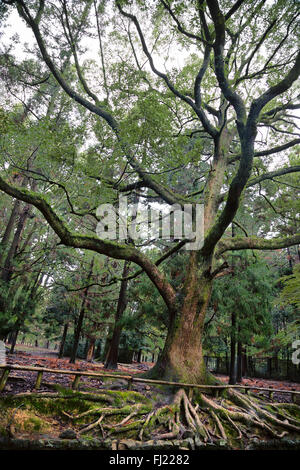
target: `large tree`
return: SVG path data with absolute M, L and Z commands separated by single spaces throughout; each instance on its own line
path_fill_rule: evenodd
M 300 107 L 295 83 L 300 73 L 300 55 L 297 50 L 297 27 L 298 7 L 295 1 L 248 1 L 206 0 L 177 1 L 159 0 L 151 2 L 117 0 L 113 3 L 87 0 L 80 2 L 61 0 L 50 4 L 44 1 L 7 0 L 2 2 L 16 9 L 34 36 L 40 59 L 40 81 L 50 72 L 65 94 L 78 105 L 77 113 L 90 112 L 93 138 L 99 140 L 81 160 L 81 170 L 87 178 L 96 180 L 99 202 L 110 201 L 120 193 L 128 194 L 133 190 L 146 199 L 155 197 L 167 204 L 204 203 L 205 238 L 201 249 L 189 251 L 183 281 L 175 286 L 159 266 L 170 256 L 175 256 L 186 242 L 182 240 L 153 261 L 145 251 L 133 245 L 98 238 L 82 220 L 88 213 L 77 199 L 72 205 L 66 188 L 61 188 L 66 200 L 63 212 L 52 205 L 50 197 L 15 184 L 10 174 L 12 168 L 4 165 L 0 180 L 0 189 L 9 195 L 34 206 L 41 212 L 64 245 L 90 250 L 115 258 L 135 263 L 147 274 L 165 302 L 169 313 L 169 329 L 164 349 L 150 376 L 201 383 L 209 380 L 203 361 L 201 340 L 205 316 L 211 293 L 213 280 L 223 267 L 223 257 L 232 250 L 254 249 L 272 250 L 300 243 L 300 236 L 295 226 L 291 235 L 257 233 L 231 237 L 226 232 L 244 203 L 244 194 L 256 187 L 261 189 L 266 182 L 300 170 L 300 165 L 286 166 L 286 153 L 300 142 L 295 111 Z M 87 48 L 84 38 L 98 39 L 100 61 L 90 60 L 83 65 L 82 56 Z M 72 50 L 72 73 L 62 73 L 60 61 L 63 55 L 63 43 Z M 169 50 L 181 51 L 185 63 L 181 68 L 171 59 Z M 84 23 L 79 40 L 74 38 L 74 32 L 81 19 Z M 277 169 L 273 167 L 278 155 L 283 161 Z M 84 178 L 81 173 L 76 179 L 78 185 L 83 184 Z M 272 168 L 269 163 L 273 155 L 274 159 Z

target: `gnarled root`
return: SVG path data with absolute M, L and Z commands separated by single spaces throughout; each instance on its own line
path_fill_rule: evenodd
M 175 439 L 179 437 L 184 432 L 186 425 L 189 430 L 194 431 L 194 434 L 201 436 L 205 443 L 210 437 L 204 425 L 201 421 L 196 409 L 192 404 L 185 392 L 184 389 L 179 389 L 174 398 L 173 403 L 171 409 L 174 415 L 169 421 L 169 426 L 170 430 L 168 433 L 160 434 L 158 439 Z
M 104 407 L 100 408 L 96 407 L 73 416 L 65 413 L 73 422 L 80 419 L 87 420 L 95 415 L 97 420 L 86 424 L 79 430 L 79 434 L 83 434 L 100 429 L 103 438 L 114 435 L 127 433 L 133 439 L 144 441 L 148 439 L 169 440 L 174 440 L 190 437 L 200 440 L 203 445 L 207 443 L 227 445 L 232 447 L 243 446 L 242 439 L 255 437 L 262 438 L 267 435 L 279 440 L 287 434 L 300 434 L 300 409 L 297 405 L 265 402 L 254 396 L 245 395 L 233 389 L 227 389 L 226 395 L 217 399 L 203 394 L 199 394 L 199 403 L 194 406 L 188 397 L 184 389 L 179 389 L 175 395 L 172 403 L 152 410 L 147 406 L 140 403 L 116 408 Z
M 267 426 L 266 422 L 270 424 L 286 430 L 291 432 L 300 433 L 300 422 L 293 418 L 290 420 L 286 415 L 283 420 L 279 419 L 276 415 L 276 411 L 273 413 L 266 410 L 264 406 L 257 404 L 256 401 L 244 396 L 240 396 L 241 394 L 229 389 L 229 395 L 233 402 L 243 403 L 246 409 L 250 414 L 255 416 L 258 421 L 264 420 L 264 426 Z M 273 431 L 275 435 L 274 437 L 282 437 L 288 433 L 286 432 L 282 433 L 284 434 L 279 435 Z M 276 410 L 276 404 L 271 404 L 272 408 Z

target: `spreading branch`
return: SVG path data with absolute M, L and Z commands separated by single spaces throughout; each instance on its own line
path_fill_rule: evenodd
M 87 249 L 117 259 L 121 259 L 131 261 L 140 266 L 147 274 L 161 294 L 167 305 L 171 310 L 174 303 L 175 295 L 174 290 L 154 263 L 153 263 L 142 253 L 134 247 L 130 245 L 123 245 L 107 239 L 104 240 L 92 235 L 79 235 L 75 232 L 72 232 L 62 218 L 56 213 L 47 200 L 46 197 L 38 193 L 23 188 L 19 188 L 7 182 L 0 176 L 0 189 L 9 195 L 32 205 L 36 207 L 43 215 L 46 220 L 64 245 L 76 248 Z
M 284 237 L 268 239 L 264 239 L 257 237 L 242 237 L 224 238 L 218 243 L 216 253 L 216 257 L 220 256 L 227 251 L 233 251 L 246 249 L 259 250 L 275 250 L 284 248 L 300 244 L 300 233 L 287 237 Z

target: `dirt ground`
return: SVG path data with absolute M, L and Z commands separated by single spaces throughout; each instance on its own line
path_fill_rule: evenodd
M 57 352 L 45 349 L 39 348 L 30 349 L 19 346 L 14 354 L 7 354 L 7 364 L 40 367 L 55 369 L 72 370 L 76 371 L 111 372 L 121 375 L 133 375 L 147 370 L 152 367 L 153 363 L 118 364 L 118 370 L 112 370 L 104 369 L 103 363 L 97 362 L 90 363 L 83 360 L 76 360 L 76 364 L 69 364 L 69 358 L 57 359 Z M 36 373 L 28 371 L 11 371 L 5 389 L 0 395 L 20 393 L 33 390 L 36 378 Z M 49 391 L 48 383 L 52 384 L 55 383 L 67 388 L 71 386 L 75 376 L 71 375 L 44 373 L 40 391 Z M 81 377 L 81 383 L 83 387 L 87 387 L 99 391 L 103 385 L 102 379 L 95 379 L 88 377 Z M 144 388 L 143 383 L 140 387 L 134 388 Z M 120 388 L 120 383 L 117 387 Z
M 29 348 L 19 345 L 15 353 L 11 355 L 7 354 L 7 363 L 9 364 L 42 367 L 54 369 L 61 369 L 78 371 L 111 372 L 127 375 L 133 375 L 149 369 L 154 365 L 149 362 L 145 363 L 119 364 L 117 371 L 110 371 L 104 368 L 103 363 L 97 362 L 89 363 L 83 360 L 77 360 L 75 364 L 70 364 L 68 358 L 58 359 L 56 351 L 39 348 Z M 36 378 L 36 373 L 25 371 L 12 371 L 6 386 L 2 394 L 13 394 L 33 390 Z M 279 381 L 256 378 L 243 378 L 242 384 L 245 385 L 283 390 L 300 391 L 300 384 L 287 381 Z M 70 387 L 75 376 L 52 374 L 47 372 L 43 376 L 43 382 L 40 391 L 48 391 L 47 383 L 56 383 L 64 387 Z M 103 387 L 103 381 L 100 379 L 95 379 L 87 377 L 82 377 L 81 380 L 82 385 L 98 391 Z M 280 402 L 290 402 L 291 398 L 290 394 L 276 392 L 273 397 Z M 223 383 L 228 383 L 228 376 L 215 374 Z M 145 385 L 139 384 L 144 389 Z

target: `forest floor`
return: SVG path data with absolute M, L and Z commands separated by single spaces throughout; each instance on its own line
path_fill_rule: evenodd
M 72 391 L 71 386 L 75 376 L 44 373 L 41 388 L 37 391 L 33 390 L 37 373 L 26 371 L 11 371 L 5 390 L 0 395 L 0 448 L 16 448 L 30 446 L 52 446 L 60 448 L 103 448 L 116 449 L 135 448 L 182 448 L 189 449 L 213 446 L 224 448 L 245 448 L 255 441 L 260 445 L 264 442 L 269 446 L 278 446 L 278 438 L 284 443 L 284 447 L 295 444 L 300 447 L 300 441 L 293 439 L 299 432 L 300 408 L 291 403 L 291 395 L 275 391 L 272 402 L 264 393 L 255 390 L 249 395 L 250 399 L 245 395 L 215 398 L 202 394 L 198 404 L 190 402 L 183 389 L 171 390 L 166 387 L 156 386 L 135 382 L 131 391 L 127 390 L 128 380 L 105 378 L 97 379 L 82 376 L 78 391 Z M 119 375 L 135 375 L 151 368 L 153 363 L 119 364 L 118 371 L 105 370 L 102 363 L 77 360 L 75 364 L 70 364 L 68 358 L 58 359 L 55 351 L 39 348 L 30 349 L 19 346 L 13 355 L 7 354 L 8 364 L 80 371 L 107 372 Z M 244 378 L 242 384 L 284 390 L 293 390 L 300 391 L 300 384 L 283 381 L 249 378 Z M 216 375 L 222 382 L 227 383 L 229 377 Z M 267 426 L 263 422 L 264 417 L 270 422 Z M 279 432 L 275 431 L 279 425 Z M 288 431 L 282 432 L 287 427 Z
M 112 370 L 104 369 L 103 362 L 88 362 L 84 360 L 77 359 L 75 364 L 71 364 L 68 358 L 57 358 L 57 352 L 41 348 L 32 348 L 18 347 L 14 354 L 7 354 L 7 364 L 58 369 L 80 371 L 87 371 L 113 373 L 120 375 L 134 375 L 150 369 L 154 363 L 144 363 L 118 364 L 118 370 Z M 12 371 L 9 376 L 9 380 L 2 394 L 8 394 L 25 392 L 33 389 L 36 378 L 36 372 L 20 371 Z M 64 387 L 70 387 L 75 377 L 71 375 L 61 375 L 46 373 L 43 376 L 43 381 L 40 390 L 43 391 L 49 390 L 48 383 L 56 383 Z M 94 391 L 99 391 L 103 385 L 103 381 L 89 377 L 81 377 L 81 385 L 96 389 Z M 143 388 L 143 384 L 139 384 L 138 388 Z M 119 382 L 116 387 L 120 387 Z
M 105 369 L 102 362 L 88 362 L 80 359 L 76 360 L 76 364 L 70 364 L 69 358 L 58 359 L 56 351 L 43 348 L 35 348 L 18 345 L 15 353 L 11 355 L 7 354 L 7 363 L 10 364 L 68 370 L 102 372 L 130 375 L 134 375 L 150 369 L 155 363 L 149 362 L 126 364 L 118 364 L 118 371 Z M 36 378 L 36 373 L 32 372 L 18 371 L 12 371 L 9 377 L 15 377 L 15 380 L 11 381 L 6 386 L 4 393 L 18 393 L 28 391 L 33 389 Z M 256 378 L 243 378 L 241 384 L 261 388 L 273 388 L 277 390 L 283 390 L 300 391 L 300 383 L 290 382 L 290 381 Z M 69 376 L 49 374 L 44 374 L 43 380 L 44 384 L 55 382 L 62 386 L 67 387 L 71 386 L 74 376 Z M 81 382 L 99 391 L 103 382 L 98 379 L 94 379 L 87 377 L 82 377 Z M 275 392 L 274 397 L 277 402 L 291 402 L 291 395 L 285 393 Z M 229 379 L 227 375 L 214 374 L 218 379 L 227 384 Z M 137 388 L 142 389 L 146 387 L 142 384 L 138 384 Z M 45 384 L 40 390 L 49 390 Z M 259 390 L 253 390 L 254 393 L 259 393 Z

